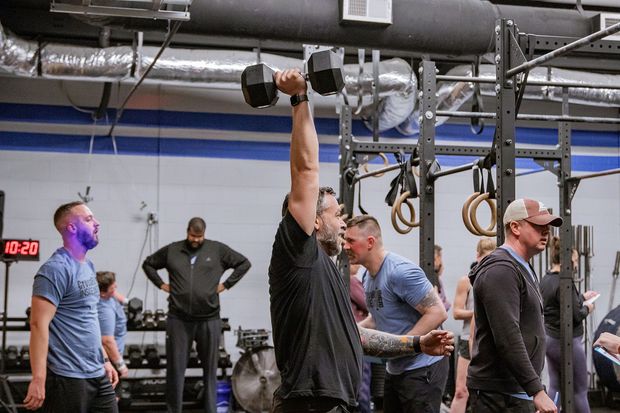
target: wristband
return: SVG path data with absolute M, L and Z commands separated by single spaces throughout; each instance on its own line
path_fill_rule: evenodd
M 299 95 L 294 95 L 290 97 L 290 102 L 292 106 L 296 106 L 305 101 L 309 101 L 308 95 L 304 94 L 297 94 Z
M 413 348 L 416 353 L 422 353 L 421 345 L 420 340 L 420 336 L 413 336 L 412 338 L 413 344 Z

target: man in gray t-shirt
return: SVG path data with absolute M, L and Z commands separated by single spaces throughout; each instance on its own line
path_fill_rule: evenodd
M 99 290 L 92 262 L 86 258 L 86 253 L 98 244 L 99 224 L 88 207 L 83 202 L 72 202 L 59 207 L 54 215 L 54 225 L 62 236 L 63 244 L 42 266 L 37 273 L 34 280 L 32 301 L 30 346 L 32 377 L 24 403 L 26 409 L 35 410 L 42 407 L 44 412 L 118 412 L 113 387 L 118 381 L 118 375 L 102 350 L 97 309 Z

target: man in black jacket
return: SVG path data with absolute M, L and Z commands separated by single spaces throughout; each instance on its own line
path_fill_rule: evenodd
M 190 349 L 193 341 L 196 341 L 196 350 L 203 366 L 203 378 L 205 385 L 205 412 L 216 412 L 216 380 L 219 340 L 221 333 L 219 294 L 235 285 L 247 272 L 251 265 L 247 258 L 222 243 L 204 238 L 206 224 L 202 218 L 195 217 L 188 222 L 187 238 L 163 247 L 144 261 L 143 268 L 148 278 L 160 289 L 170 294 L 166 336 L 167 382 L 166 402 L 169 413 L 177 413 L 182 411 L 183 388 Z M 156 271 L 165 268 L 169 273 L 169 283 L 165 283 Z M 227 269 L 233 269 L 232 273 L 222 284 L 219 280 Z
M 524 412 L 557 413 L 557 407 L 545 392 L 540 377 L 545 357 L 545 333 L 543 321 L 543 304 L 535 271 L 528 262 L 531 258 L 544 250 L 549 237 L 549 225 L 559 227 L 563 223 L 561 218 L 551 215 L 543 204 L 531 199 L 517 199 L 508 206 L 503 218 L 506 236 L 505 243 L 481 261 L 470 275 L 474 293 L 475 337 L 467 381 L 473 411 L 477 413 L 504 412 Z

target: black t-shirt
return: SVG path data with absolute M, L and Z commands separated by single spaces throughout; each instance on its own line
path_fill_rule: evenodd
M 360 336 L 349 303 L 348 288 L 334 263 L 318 244 L 316 233 L 309 237 L 288 212 L 280 223 L 273 246 L 269 272 L 271 315 L 277 365 L 281 373 L 282 383 L 276 394 L 283 399 L 302 397 L 328 397 L 340 399 L 349 405 L 355 406 L 361 376 L 362 352 Z

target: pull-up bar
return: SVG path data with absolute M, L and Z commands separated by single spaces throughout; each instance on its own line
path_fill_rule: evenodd
M 554 115 L 522 114 L 520 114 L 515 118 L 519 120 L 542 121 L 573 122 L 578 123 L 592 123 L 615 124 L 620 124 L 620 118 L 608 118 L 598 117 L 576 116 Z M 444 116 L 462 118 L 477 118 L 496 119 L 496 114 L 492 112 L 478 112 L 456 111 L 437 111 L 436 116 Z
M 615 168 L 617 169 L 613 169 L 595 173 L 587 174 L 579 176 L 575 176 L 568 178 L 567 177 L 567 181 L 576 181 L 598 177 L 611 175 L 618 174 L 620 173 L 620 168 Z
M 592 34 L 561 47 L 539 57 L 508 70 L 506 73 L 506 77 L 512 77 L 522 72 L 527 71 L 544 63 L 580 47 L 601 39 L 615 33 L 620 32 L 620 22 Z
M 598 89 L 620 89 L 620 84 L 607 84 L 580 82 L 550 81 L 528 79 L 525 83 L 528 86 L 541 86 L 560 87 L 575 88 Z M 444 81 L 467 82 L 489 84 L 496 84 L 496 79 L 494 78 L 463 76 L 441 75 L 436 76 L 437 81 Z

